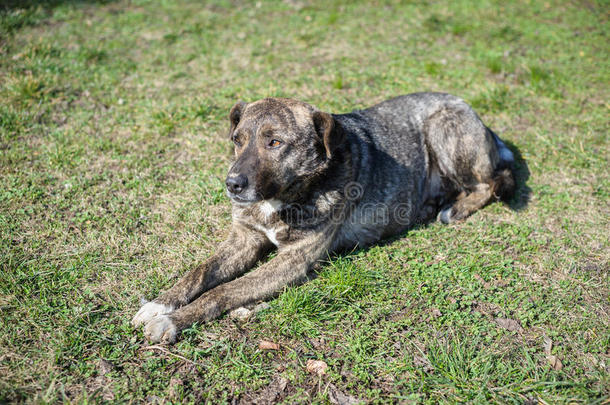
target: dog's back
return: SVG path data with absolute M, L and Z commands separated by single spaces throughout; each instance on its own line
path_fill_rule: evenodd
M 367 244 L 400 232 L 418 223 L 427 221 L 441 209 L 439 219 L 444 222 L 451 222 L 464 218 L 496 196 L 509 197 L 514 187 L 511 169 L 513 158 L 511 152 L 497 136 L 485 126 L 471 107 L 460 98 L 445 93 L 413 93 L 388 100 L 367 109 L 333 116 L 346 133 L 355 171 L 355 182 L 361 194 L 342 230 L 337 245 Z

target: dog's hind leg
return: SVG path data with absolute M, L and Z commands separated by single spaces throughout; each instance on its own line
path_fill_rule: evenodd
M 474 191 L 469 193 L 463 192 L 459 195 L 454 203 L 450 206 L 441 210 L 438 215 L 439 220 L 444 223 L 449 223 L 461 220 L 465 218 L 488 203 L 493 197 L 492 188 L 487 184 L 481 183 L 476 185 Z
M 512 158 L 512 154 L 493 132 L 484 125 L 474 111 L 466 103 L 457 103 L 445 107 L 430 116 L 425 124 L 425 133 L 428 151 L 438 166 L 441 176 L 447 180 L 446 194 L 458 194 L 452 205 L 441 210 L 437 218 L 442 222 L 448 223 L 464 219 L 494 199 L 507 199 L 515 187 L 508 157 Z
M 438 215 L 438 219 L 444 223 L 449 223 L 461 220 L 467 217 L 490 202 L 510 197 L 514 188 L 514 181 L 512 173 L 509 169 L 503 169 L 498 172 L 496 176 L 487 183 L 478 183 L 471 192 L 461 192 L 452 205 L 441 210 Z

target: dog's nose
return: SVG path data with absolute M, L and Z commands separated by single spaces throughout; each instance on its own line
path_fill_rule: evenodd
M 226 180 L 226 184 L 227 188 L 230 192 L 234 194 L 238 194 L 242 192 L 246 188 L 248 184 L 248 180 L 246 176 L 241 174 L 233 177 L 228 177 Z

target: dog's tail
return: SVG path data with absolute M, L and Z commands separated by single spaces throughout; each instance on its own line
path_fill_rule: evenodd
M 494 133 L 491 129 L 487 128 L 487 129 L 492 136 L 499 153 L 500 159 L 497 169 L 512 168 L 515 160 L 513 153 L 499 137 L 496 133 Z
M 509 201 L 514 195 L 516 185 L 514 177 L 514 167 L 515 159 L 513 153 L 499 137 L 498 135 L 488 128 L 489 131 L 493 138 L 499 154 L 500 160 L 495 170 L 493 181 L 493 190 L 495 197 L 504 201 Z

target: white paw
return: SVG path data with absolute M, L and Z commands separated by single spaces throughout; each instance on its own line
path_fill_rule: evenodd
M 134 317 L 131 322 L 134 327 L 137 327 L 143 324 L 147 323 L 153 318 L 160 315 L 165 315 L 173 312 L 173 307 L 153 302 L 148 302 L 141 307 Z
M 175 343 L 178 330 L 168 315 L 159 315 L 150 320 L 145 326 L 143 332 L 147 339 L 154 343 L 160 342 L 163 343 Z
M 447 224 L 453 222 L 453 217 L 452 219 L 451 212 L 453 207 L 450 207 L 440 211 L 437 218 L 440 222 Z

